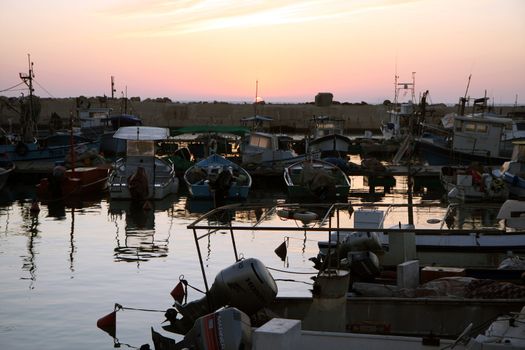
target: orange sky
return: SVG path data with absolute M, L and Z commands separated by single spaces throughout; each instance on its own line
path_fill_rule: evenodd
M 489 96 L 497 103 L 525 103 L 525 1 L 519 0 L 359 0 L 254 1 L 130 0 L 65 1 L 1 0 L 0 5 L 0 28 L 2 32 L 2 53 L 0 57 L 0 91 L 19 84 L 18 72 L 26 72 L 28 52 L 35 64 L 36 94 L 43 97 L 65 97 L 110 95 L 110 77 L 115 76 L 117 96 L 122 96 L 126 89 L 129 97 L 167 97 L 179 101 L 254 101 L 255 81 L 259 80 L 259 95 L 268 102 L 312 102 L 317 92 L 332 92 L 337 101 L 378 103 L 393 98 L 395 69 L 401 81 L 410 81 L 412 72 L 416 72 L 416 94 L 429 90 L 431 102 L 455 103 L 464 94 L 470 74 L 472 78 L 468 94 L 473 97 Z M 1 91 L 0 95 L 19 96 L 22 90 Z

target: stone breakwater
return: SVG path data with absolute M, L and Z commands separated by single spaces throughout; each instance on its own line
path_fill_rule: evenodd
M 77 107 L 111 107 L 114 114 L 124 113 L 124 108 L 128 113 L 141 117 L 145 125 L 168 127 L 173 128 L 194 125 L 239 125 L 242 118 L 253 116 L 255 112 L 254 104 L 211 102 L 189 103 L 172 102 L 165 99 L 138 101 L 134 99 L 125 103 L 122 99 L 111 99 L 103 100 L 95 98 L 83 99 L 68 98 L 60 99 L 41 98 L 39 100 L 40 108 L 39 125 L 42 129 L 48 125 L 52 114 L 56 113 L 64 122 L 67 126 L 70 113 L 76 116 Z M 345 130 L 356 132 L 367 130 L 378 132 L 382 120 L 388 120 L 387 106 L 383 105 L 353 104 L 333 104 L 323 107 L 305 103 L 303 104 L 271 104 L 257 105 L 257 114 L 272 117 L 271 126 L 273 130 L 280 130 L 284 132 L 291 130 L 301 131 L 306 128 L 311 117 L 324 115 L 345 120 Z M 3 97 L 0 103 L 0 124 L 5 127 L 11 124 L 15 127 L 18 123 L 19 116 L 16 112 L 16 99 L 8 100 Z M 428 110 L 432 113 L 428 121 L 437 123 L 442 116 L 458 109 L 440 104 L 429 106 Z M 506 113 L 504 109 L 498 112 Z

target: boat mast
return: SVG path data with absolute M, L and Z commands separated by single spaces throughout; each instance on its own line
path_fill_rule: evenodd
M 33 136 L 34 107 L 33 102 L 33 77 L 34 79 L 33 63 L 30 58 L 30 54 L 28 54 L 28 73 L 19 73 L 19 76 L 29 89 L 29 117 L 24 112 L 22 116 L 21 134 L 24 140 L 30 140 Z
M 254 103 L 254 116 L 257 116 L 257 104 L 258 100 L 257 102 L 258 94 L 258 80 L 256 80 L 255 98 Z
M 460 98 L 460 102 L 459 106 L 460 110 L 459 111 L 459 115 L 464 115 L 466 102 L 468 101 L 468 99 L 467 97 L 471 79 L 472 74 L 470 74 L 468 78 L 468 80 L 464 96 L 463 98 Z

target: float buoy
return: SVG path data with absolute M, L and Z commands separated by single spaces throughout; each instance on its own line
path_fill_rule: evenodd
M 312 221 L 317 219 L 317 214 L 313 212 L 301 210 L 297 211 L 291 210 L 281 209 L 277 211 L 277 215 L 282 218 L 285 219 L 292 219 L 301 221 L 305 225 L 311 222 Z

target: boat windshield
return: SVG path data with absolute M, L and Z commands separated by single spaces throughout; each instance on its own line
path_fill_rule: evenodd
M 153 141 L 135 140 L 127 140 L 127 155 L 130 156 L 154 156 L 155 154 L 155 146 Z

